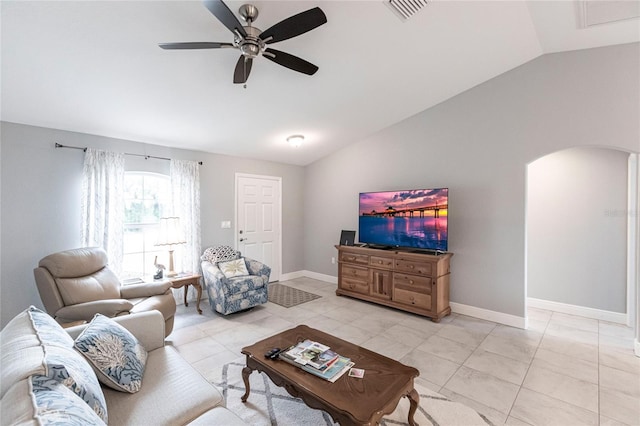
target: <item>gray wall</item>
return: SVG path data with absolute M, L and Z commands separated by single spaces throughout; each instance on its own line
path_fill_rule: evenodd
M 303 204 L 304 171 L 303 167 L 149 145 L 128 141 L 2 122 L 1 127 L 1 159 L 0 163 L 1 201 L 0 315 L 2 326 L 17 313 L 31 304 L 42 306 L 32 273 L 39 259 L 53 252 L 78 247 L 80 243 L 80 217 L 81 177 L 84 156 L 82 150 L 54 149 L 55 141 L 66 145 L 104 149 L 121 152 L 137 153 L 205 162 L 201 169 L 201 202 L 202 248 L 215 244 L 234 244 L 233 229 L 220 229 L 221 220 L 234 220 L 234 199 L 235 173 L 239 172 L 282 177 L 283 255 L 283 273 L 303 270 L 303 218 L 299 207 Z M 127 168 L 168 173 L 168 162 L 160 160 L 143 160 L 127 156 Z
M 527 164 L 549 153 L 576 146 L 612 147 L 629 152 L 639 152 L 640 85 L 636 76 L 640 73 L 639 43 L 573 52 L 545 55 L 406 120 L 357 142 L 303 169 L 299 167 L 146 145 L 139 143 L 19 125 L 2 123 L 0 285 L 2 324 L 30 303 L 40 305 L 31 270 L 43 255 L 79 244 L 79 176 L 82 165 L 82 152 L 53 149 L 53 142 L 202 161 L 202 244 L 233 243 L 232 231 L 220 229 L 220 221 L 233 218 L 234 173 L 239 172 L 283 176 L 283 273 L 304 270 L 337 276 L 336 265 L 330 264 L 341 229 L 357 229 L 357 195 L 362 191 L 441 187 L 450 187 L 450 251 L 456 253 L 452 260 L 451 301 L 524 317 L 525 283 L 525 182 Z
M 307 269 L 336 276 L 337 270 L 329 259 L 337 253 L 334 247 L 341 229 L 357 229 L 357 199 L 358 192 L 433 187 L 449 187 L 449 250 L 455 254 L 452 260 L 451 301 L 522 317 L 525 309 L 525 177 L 528 163 L 544 155 L 573 146 L 599 146 L 616 148 L 629 152 L 638 152 L 640 136 L 638 117 L 640 113 L 639 43 L 547 55 L 538 58 L 436 106 L 360 141 L 307 167 L 306 176 L 305 219 L 309 225 L 305 238 L 305 264 Z M 611 260 L 605 252 L 602 259 L 605 263 Z
M 628 153 L 616 150 L 595 148 L 574 148 L 551 154 L 535 161 L 528 166 L 527 193 L 527 296 L 539 299 L 621 313 L 626 313 L 627 213 Z

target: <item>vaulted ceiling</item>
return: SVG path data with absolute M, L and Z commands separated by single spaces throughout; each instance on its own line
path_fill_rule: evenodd
M 300 57 L 320 67 L 314 76 L 297 73 L 260 57 L 256 58 L 246 87 L 233 84 L 233 71 L 239 55 L 236 49 L 160 50 L 158 42 L 232 42 L 233 34 L 198 1 L 1 1 L 1 120 L 156 144 L 301 165 L 307 164 L 546 53 L 580 49 L 640 41 L 640 21 L 599 6 L 603 3 L 620 4 L 634 16 L 640 2 L 435 0 L 404 23 L 382 1 L 259 1 L 252 2 L 260 11 L 254 26 L 263 30 L 292 15 L 319 5 L 327 16 L 327 24 L 271 47 Z M 284 141 L 291 134 L 305 134 L 305 145 L 294 149 Z M 227 1 L 228 6 L 235 14 L 244 2 Z M 589 26 L 599 16 L 615 22 Z

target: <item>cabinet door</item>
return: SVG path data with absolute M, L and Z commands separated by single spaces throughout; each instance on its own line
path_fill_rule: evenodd
M 369 276 L 369 272 L 367 268 L 360 267 L 342 263 L 339 268 L 339 287 L 344 290 L 364 294 L 369 294 L 369 284 L 368 280 Z
M 369 269 L 369 294 L 372 296 L 387 300 L 391 299 L 391 282 L 392 276 L 390 271 L 374 269 Z
M 431 278 L 427 277 L 401 273 L 395 272 L 393 275 L 393 300 L 399 303 L 415 306 L 427 310 L 431 311 L 433 302 L 432 287 L 433 282 Z

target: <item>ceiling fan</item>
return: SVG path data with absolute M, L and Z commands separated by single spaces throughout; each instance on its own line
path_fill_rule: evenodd
M 236 85 L 246 83 L 252 67 L 253 59 L 261 55 L 266 58 L 282 66 L 301 73 L 312 75 L 318 70 L 317 66 L 296 56 L 267 47 L 267 45 L 292 38 L 307 32 L 327 22 L 326 16 L 320 8 L 316 7 L 292 16 L 272 26 L 264 31 L 252 26 L 258 16 L 258 10 L 254 5 L 244 4 L 239 9 L 239 15 L 248 23 L 244 27 L 225 3 L 220 0 L 208 0 L 203 2 L 206 8 L 223 24 L 234 34 L 233 43 L 213 42 L 194 42 L 162 43 L 158 45 L 163 49 L 171 50 L 182 49 L 203 49 L 234 48 L 239 49 L 241 54 L 234 71 L 233 81 Z

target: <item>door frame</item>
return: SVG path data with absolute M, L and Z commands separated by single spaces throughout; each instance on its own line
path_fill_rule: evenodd
M 629 153 L 627 172 L 628 176 L 627 215 L 627 238 L 626 245 L 627 249 L 626 310 L 624 314 L 613 313 L 619 318 L 604 317 L 599 315 L 601 311 L 553 302 L 536 301 L 535 307 L 575 315 L 622 324 L 634 329 L 634 353 L 640 358 L 640 216 L 638 212 L 640 205 L 640 154 L 617 148 L 586 145 L 574 148 L 600 148 Z M 527 270 L 529 261 L 527 249 L 528 220 L 526 214 L 526 205 L 529 195 L 527 190 L 529 175 L 529 166 L 534 162 L 539 159 L 571 148 L 564 148 L 543 155 L 528 162 L 525 166 L 525 248 L 524 252 L 525 264 L 524 313 L 525 319 L 525 329 L 528 328 L 528 316 L 527 307 L 532 305 L 532 301 L 528 296 L 528 274 Z
M 234 204 L 234 248 L 238 251 L 239 243 L 239 236 L 238 232 L 239 220 L 239 215 L 238 206 L 239 198 L 238 194 L 239 188 L 239 182 L 240 178 L 250 178 L 255 179 L 275 181 L 278 188 L 279 195 L 278 200 L 278 213 L 276 219 L 279 231 L 277 237 L 278 248 L 277 255 L 277 270 L 274 275 L 273 273 L 276 268 L 272 267 L 272 275 L 270 277 L 270 282 L 279 281 L 280 277 L 282 274 L 282 254 L 283 250 L 282 243 L 282 235 L 283 231 L 282 226 L 282 201 L 283 197 L 282 192 L 282 177 L 277 176 L 261 175 L 236 172 L 235 177 Z

